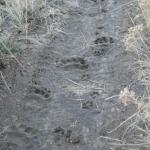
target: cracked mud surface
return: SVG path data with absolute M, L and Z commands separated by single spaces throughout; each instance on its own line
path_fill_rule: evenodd
M 119 150 L 123 150 L 123 147 L 110 145 L 108 141 L 100 138 L 100 136 L 109 136 L 113 138 L 122 139 L 123 136 L 130 141 L 139 133 L 128 134 L 124 135 L 127 125 L 120 128 L 116 131 L 109 133 L 118 125 L 135 112 L 135 106 L 128 106 L 125 109 L 116 97 L 106 101 L 108 97 L 119 94 L 120 90 L 124 87 L 130 85 L 132 89 L 138 86 L 136 81 L 132 72 L 128 70 L 133 59 L 125 53 L 125 48 L 122 40 L 125 33 L 132 24 L 126 12 L 137 6 L 135 2 L 133 6 L 123 4 L 129 3 L 129 0 L 77 0 L 76 3 L 72 0 L 64 0 L 64 4 L 69 10 L 63 28 L 65 34 L 57 35 L 53 41 L 49 45 L 49 47 L 44 47 L 36 51 L 33 56 L 27 53 L 28 60 L 32 66 L 27 66 L 29 75 L 21 76 L 18 70 L 13 71 L 9 74 L 15 74 L 14 78 L 10 79 L 10 84 L 14 85 L 12 88 L 14 92 L 10 95 L 8 95 L 4 85 L 0 85 L 1 89 L 0 114 L 0 150 L 88 150 L 112 150 L 112 148 Z M 0 68 L 5 69 L 5 65 L 0 61 Z M 141 149 L 143 147 L 136 147 L 136 150 Z M 138 87 L 137 90 L 141 91 Z

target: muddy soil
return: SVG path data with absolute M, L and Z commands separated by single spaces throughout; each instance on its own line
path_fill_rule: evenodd
M 126 53 L 123 41 L 124 36 L 132 25 L 128 13 L 132 15 L 136 14 L 136 3 L 129 0 L 64 0 L 63 6 L 67 8 L 68 12 L 65 16 L 63 27 L 63 33 L 59 33 L 47 46 L 39 48 L 34 51 L 27 50 L 21 60 L 27 71 L 23 73 L 16 63 L 5 77 L 11 86 L 12 92 L 13 93 L 9 94 L 3 83 L 1 86 L 0 117 L 1 121 L 0 126 L 0 150 L 110 150 L 134 149 L 139 150 L 144 148 L 138 145 L 132 145 L 120 144 L 116 139 L 122 140 L 129 143 L 134 143 L 140 133 L 133 131 L 127 129 L 132 122 L 128 122 L 119 128 L 114 130 L 121 122 L 125 120 L 136 111 L 136 106 L 132 105 L 125 107 L 121 103 L 116 95 L 125 87 L 128 86 L 135 91 L 140 93 L 142 88 L 136 79 L 131 69 L 132 61 L 132 57 Z M 7 72 L 3 64 L 1 64 L 4 74 Z M 101 137 L 110 137 L 113 139 L 106 139 Z

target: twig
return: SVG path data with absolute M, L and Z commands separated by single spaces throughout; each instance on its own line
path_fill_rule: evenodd
M 124 142 L 122 140 L 116 139 L 109 137 L 105 136 L 101 136 L 98 138 L 101 138 L 114 141 L 120 142 Z
M 0 71 L 0 74 L 3 81 L 10 94 L 12 93 L 11 90 L 8 85 L 6 81 L 4 76 L 3 75 L 2 71 Z
M 75 85 L 80 87 L 85 88 L 84 86 L 70 79 L 65 79 L 67 80 Z
M 74 81 L 70 79 L 65 79 L 68 81 L 74 84 L 75 85 L 85 89 L 89 89 L 89 88 L 81 84 Z M 104 90 L 101 88 L 91 87 L 91 89 L 98 90 Z
M 109 143 L 110 145 L 121 146 L 136 146 L 149 145 L 148 143 L 134 143 L 136 144 L 128 143 L 125 144 L 121 143 L 123 144 L 115 143 Z
M 114 95 L 112 96 L 104 99 L 106 100 L 106 101 L 119 96 L 120 95 Z
M 139 112 L 139 111 L 135 113 L 129 117 L 124 121 L 117 126 L 117 127 L 107 133 L 111 133 L 115 131 L 123 125 L 128 121 L 135 117 Z

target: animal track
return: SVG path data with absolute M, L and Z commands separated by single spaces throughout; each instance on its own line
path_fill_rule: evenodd
M 98 38 L 93 42 L 96 44 L 107 44 L 105 43 L 109 44 L 110 42 L 110 44 L 113 43 L 114 43 L 114 39 L 111 37 L 107 37 L 103 36 L 99 38 Z
M 101 56 L 105 54 L 108 50 L 107 48 L 102 48 L 98 50 L 96 50 L 94 51 L 94 55 L 97 56 Z
M 65 131 L 62 127 L 56 127 L 53 132 L 53 133 L 58 134 L 58 133 L 62 135 L 64 135 Z
M 89 109 L 93 107 L 93 101 L 83 101 L 82 104 L 82 109 Z
M 42 88 L 34 86 L 32 87 L 31 87 L 29 91 L 30 93 L 34 93 L 38 95 L 40 95 L 45 98 L 49 98 L 51 93 L 51 91 L 46 88 Z
M 80 143 L 80 135 L 74 131 L 70 130 L 71 129 L 67 130 L 63 129 L 62 127 L 56 127 L 53 132 L 54 134 L 54 138 L 55 142 L 57 142 L 62 139 L 65 139 L 65 142 L 72 144 L 76 144 Z
M 99 96 L 99 92 L 95 91 L 94 91 L 90 93 L 90 96 L 94 99 L 98 97 Z
M 80 143 L 80 136 L 72 131 L 73 130 L 67 130 L 66 135 L 66 142 L 72 144 L 76 144 Z
M 90 75 L 88 74 L 84 74 L 81 76 L 81 80 L 85 81 L 89 79 L 90 79 Z
M 7 131 L 3 132 L 2 137 L 3 135 L 3 138 L 8 142 L 4 145 L 3 146 L 0 142 L 0 150 L 19 150 L 23 148 L 24 146 L 31 147 L 31 146 L 34 147 L 37 145 L 34 145 L 39 143 L 39 138 L 35 138 L 38 137 L 40 137 L 41 133 L 40 131 L 34 128 L 27 126 L 23 124 L 19 124 L 21 125 L 14 125 L 8 128 Z
M 93 52 L 94 56 L 102 56 L 106 54 L 104 53 L 107 53 L 109 49 L 109 45 L 107 45 L 103 44 L 103 45 L 100 46 L 102 47 L 98 47 L 94 48 L 94 51 Z
M 108 11 L 105 9 L 101 9 L 101 11 L 102 13 L 106 13 Z
M 66 69 L 82 69 L 80 70 L 88 69 L 88 64 L 85 60 L 84 58 L 80 57 L 70 57 L 72 58 L 62 59 L 58 64 L 58 66 L 63 68 Z
M 94 48 L 94 50 L 93 54 L 96 56 L 102 56 L 103 55 L 109 50 L 110 44 L 114 43 L 114 39 L 111 37 L 107 37 L 103 36 L 99 38 L 97 38 L 94 42 L 94 44 L 98 45 L 99 43 L 100 45 L 101 46 Z
M 20 124 L 18 127 L 18 131 L 23 134 L 27 136 L 26 137 L 31 141 L 27 143 L 30 145 L 30 144 L 33 145 L 30 143 L 35 143 L 33 144 L 37 143 L 38 144 L 39 143 L 39 139 L 41 135 L 41 131 L 35 128 L 24 124 Z

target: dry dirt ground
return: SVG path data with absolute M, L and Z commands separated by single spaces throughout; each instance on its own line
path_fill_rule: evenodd
M 11 86 L 12 93 L 10 95 L 1 81 L 0 119 L 0 150 L 123 150 L 127 149 L 138 150 L 147 150 L 141 145 L 136 145 L 135 142 L 142 134 L 131 129 L 127 129 L 133 120 L 126 123 L 115 130 L 116 127 L 130 116 L 136 111 L 136 107 L 133 105 L 124 106 L 118 99 L 118 95 L 124 87 L 129 86 L 137 93 L 141 93 L 143 88 L 136 79 L 132 70 L 132 57 L 126 53 L 123 41 L 124 36 L 132 25 L 129 15 L 133 16 L 136 14 L 137 2 L 128 0 L 64 0 L 63 4 L 68 11 L 64 18 L 63 33 L 57 34 L 48 46 L 44 46 L 33 50 L 27 49 L 20 60 L 25 68 L 25 72 L 15 61 L 11 61 L 9 67 L 1 67 L 4 75 Z

